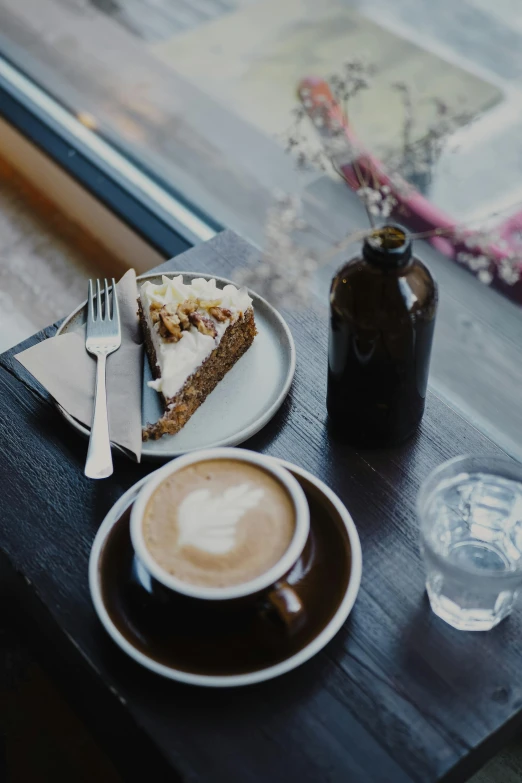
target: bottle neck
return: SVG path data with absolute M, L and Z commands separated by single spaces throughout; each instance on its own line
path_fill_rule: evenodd
M 393 224 L 389 224 L 373 231 L 364 241 L 362 253 L 363 257 L 369 264 L 385 269 L 397 269 L 407 266 L 412 256 L 412 244 L 408 233 L 400 226 Z

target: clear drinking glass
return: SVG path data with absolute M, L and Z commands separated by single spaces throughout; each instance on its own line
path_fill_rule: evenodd
M 423 483 L 418 497 L 417 510 L 420 526 L 421 548 L 426 567 L 426 586 L 432 610 L 441 618 L 459 630 L 489 630 L 510 614 L 522 582 L 522 465 L 507 458 L 461 456 L 440 465 Z

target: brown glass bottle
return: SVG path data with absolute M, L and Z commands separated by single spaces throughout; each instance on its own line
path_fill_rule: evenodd
M 329 363 L 327 402 L 331 431 L 354 445 L 367 446 L 385 446 L 400 443 L 415 431 L 423 415 L 437 304 L 437 287 L 430 273 L 421 261 L 412 256 L 411 241 L 403 228 L 389 225 L 375 231 L 365 240 L 361 257 L 354 258 L 341 268 L 332 281 L 330 303 Z

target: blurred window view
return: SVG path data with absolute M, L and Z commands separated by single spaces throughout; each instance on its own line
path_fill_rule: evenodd
M 297 158 L 285 150 L 298 107 L 307 114 L 307 97 L 298 87 L 342 77 L 346 63 L 362 63 L 372 82 L 350 96 L 345 111 L 353 139 L 380 164 L 411 184 L 409 219 L 414 230 L 427 235 L 445 220 L 462 226 L 464 246 L 446 248 L 443 241 L 426 243 L 420 252 L 441 284 L 441 307 L 431 378 L 432 388 L 514 455 L 522 456 L 522 410 L 518 402 L 522 376 L 522 285 L 517 277 L 518 247 L 522 248 L 522 6 L 514 0 L 359 0 L 0 0 L 0 53 L 73 112 L 82 123 L 97 132 L 224 227 L 232 229 L 261 248 L 264 244 L 266 215 L 279 192 L 299 195 L 308 221 L 318 229 L 326 246 L 368 224 L 363 203 L 354 191 L 372 182 L 366 179 L 351 188 L 327 165 L 299 167 Z M 479 232 L 488 251 L 502 244 L 493 271 L 476 248 L 466 251 L 466 231 Z M 317 271 L 317 288 L 326 301 L 328 284 L 339 258 Z M 321 135 L 307 116 L 305 135 L 312 151 L 322 148 Z

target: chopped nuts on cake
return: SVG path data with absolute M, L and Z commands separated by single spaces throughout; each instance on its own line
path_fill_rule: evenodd
M 157 323 L 160 319 L 159 311 L 162 309 L 163 305 L 158 302 L 152 302 L 150 306 L 150 310 L 151 320 L 153 324 Z
M 214 337 L 218 334 L 215 326 L 211 319 L 196 312 L 194 312 L 189 315 L 189 318 L 192 324 L 195 325 L 200 333 Z
M 197 300 L 187 300 L 181 304 L 177 308 L 177 314 L 180 320 L 183 329 L 185 330 L 190 328 L 190 322 L 189 318 L 190 314 L 196 311 L 198 304 Z
M 197 312 L 197 308 L 200 303 L 195 299 L 189 299 L 179 305 L 169 304 L 161 305 L 155 302 L 150 305 L 151 320 L 153 324 L 158 323 L 158 331 L 161 337 L 168 342 L 176 342 L 181 339 L 183 331 L 187 331 L 193 324 L 200 333 L 216 337 L 217 331 L 214 323 L 210 318 Z M 217 321 L 222 322 L 232 317 L 231 310 L 214 306 L 214 302 L 206 302 L 210 306 L 208 311 Z
M 169 311 L 169 306 L 165 305 L 159 312 L 160 323 L 159 324 L 159 333 L 162 338 L 169 342 L 176 342 L 180 340 L 182 336 L 182 330 L 180 324 L 180 320 L 176 314 Z
M 216 306 L 212 306 L 214 307 L 209 308 L 209 314 L 219 322 L 223 322 L 227 320 L 232 318 L 232 312 L 228 309 Z

